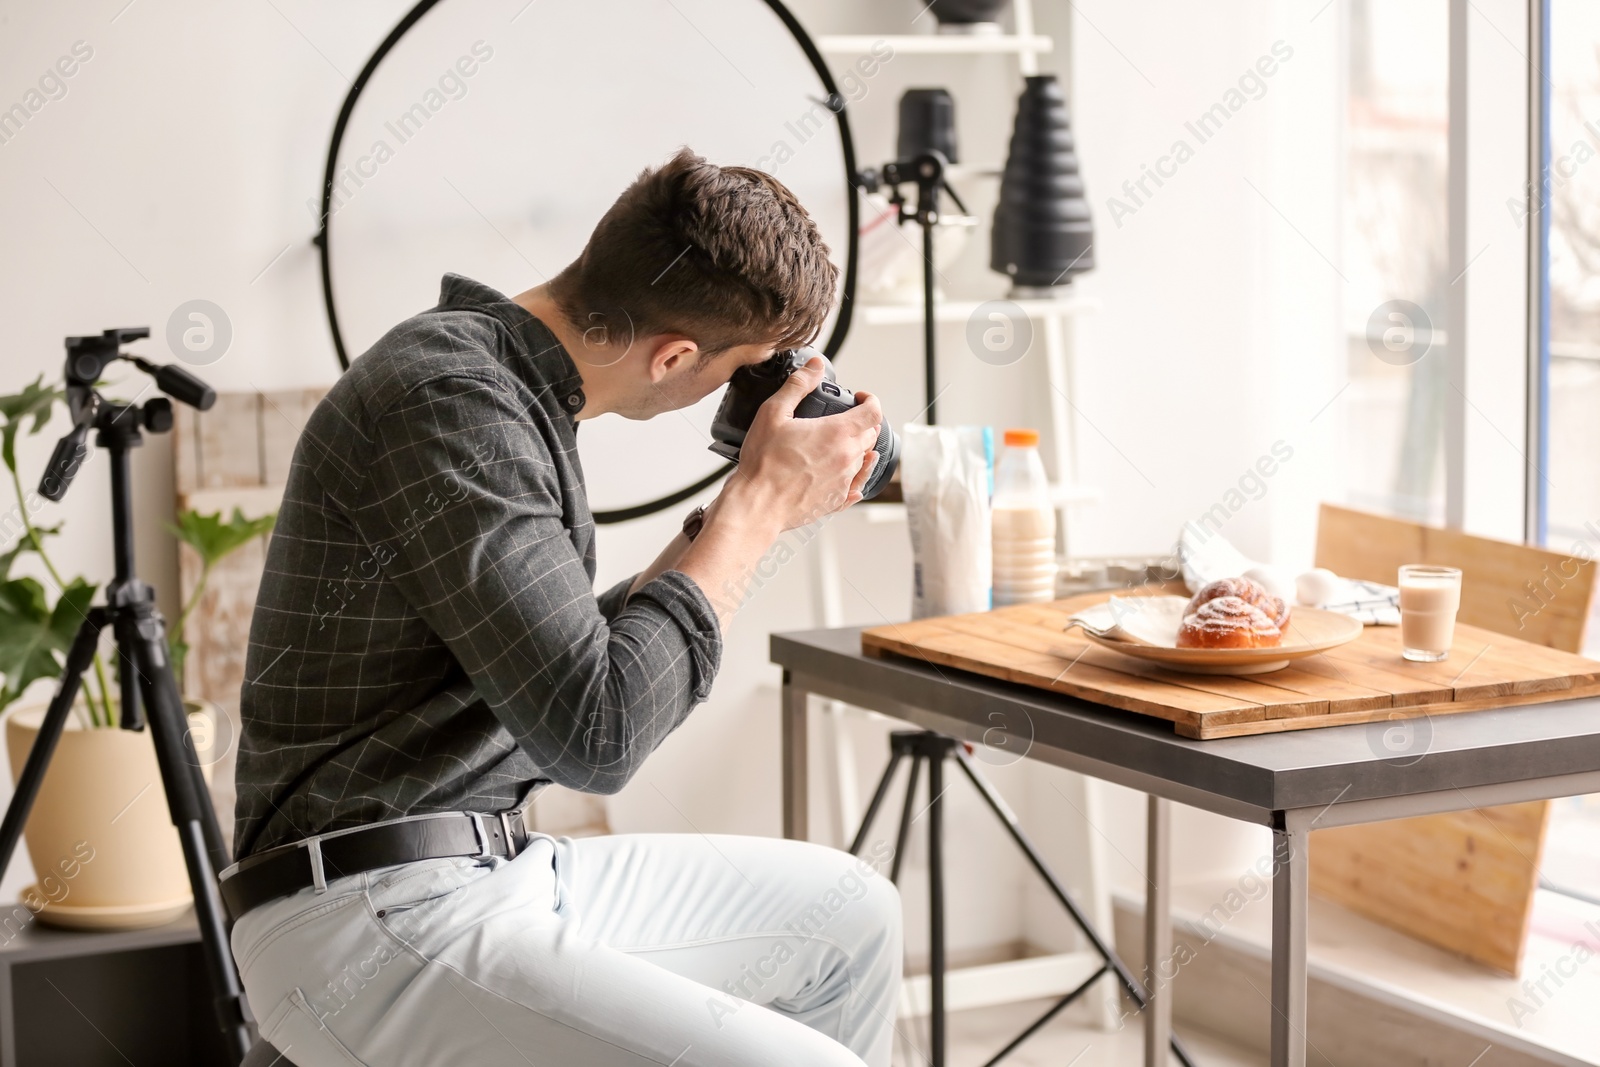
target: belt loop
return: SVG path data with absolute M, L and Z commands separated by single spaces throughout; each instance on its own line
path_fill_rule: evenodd
M 479 846 L 479 857 L 489 857 L 493 855 L 491 847 L 489 834 L 484 824 L 484 816 L 477 812 L 468 812 Z
M 513 830 L 511 819 L 515 817 L 520 821 L 523 813 L 519 810 L 499 812 L 499 818 L 505 834 L 507 849 L 507 859 L 514 859 L 518 853 L 515 834 Z
M 307 839 L 306 846 L 312 872 L 313 885 L 316 893 L 320 894 L 327 891 L 327 882 L 325 876 L 322 853 L 320 847 L 321 838 L 318 836 Z

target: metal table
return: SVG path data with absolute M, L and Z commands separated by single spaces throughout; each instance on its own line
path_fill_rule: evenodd
M 1390 723 L 1334 727 L 1204 741 L 1179 738 L 1168 723 L 1071 698 L 904 659 L 876 659 L 862 655 L 858 627 L 772 635 L 771 659 L 782 667 L 782 776 L 784 836 L 807 837 L 807 698 L 814 693 L 979 744 L 1016 744 L 1028 757 L 1142 791 L 1149 795 L 1146 939 L 1149 960 L 1160 961 L 1171 949 L 1169 854 L 1170 800 L 1271 828 L 1274 835 L 1271 1064 L 1277 1067 L 1306 1065 L 1308 849 L 1312 829 L 1600 792 L 1600 699 L 1591 698 L 1415 719 L 1416 746 L 1398 757 L 1380 742 Z M 1171 1020 L 1171 994 L 1154 989 L 1145 1017 L 1145 1065 L 1165 1067 Z

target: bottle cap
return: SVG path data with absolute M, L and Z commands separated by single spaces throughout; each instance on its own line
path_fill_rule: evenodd
M 1039 443 L 1039 434 L 1037 430 L 1029 429 L 1005 429 L 1003 439 L 1004 445 L 1008 447 L 1036 447 Z

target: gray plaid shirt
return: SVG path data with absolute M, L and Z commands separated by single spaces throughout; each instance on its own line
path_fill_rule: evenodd
M 575 415 L 585 403 L 576 367 L 549 329 L 508 298 L 468 278 L 445 275 L 439 305 L 394 327 L 344 375 L 310 417 L 297 446 L 252 623 L 242 701 L 235 858 L 309 835 L 416 813 L 512 808 L 544 781 L 596 793 L 614 793 L 709 691 L 721 654 L 721 634 L 709 600 L 688 576 L 669 570 L 627 598 L 628 581 L 595 597 L 593 526 L 577 452 Z

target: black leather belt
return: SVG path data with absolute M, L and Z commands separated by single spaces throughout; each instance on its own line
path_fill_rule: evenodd
M 330 880 L 380 868 L 429 859 L 474 856 L 501 856 L 513 858 L 526 847 L 529 836 L 520 809 L 490 814 L 460 812 L 415 816 L 318 836 L 248 857 L 221 874 L 220 894 L 231 919 L 235 920 L 254 907 L 313 886 L 324 888 Z

